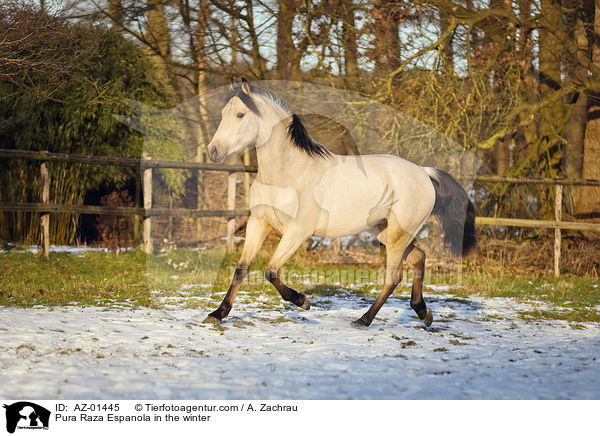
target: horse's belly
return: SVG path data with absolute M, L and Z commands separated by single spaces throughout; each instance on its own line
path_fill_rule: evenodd
M 336 238 L 338 237 L 354 235 L 373 227 L 358 222 L 349 223 L 345 220 L 337 220 L 334 218 L 329 217 L 319 222 L 314 233 L 315 236 L 324 237 Z
M 339 179 L 330 181 L 325 178 L 315 190 L 315 199 L 320 209 L 320 213 L 315 236 L 336 237 L 352 235 L 374 227 L 381 223 L 388 216 L 392 203 L 385 197 L 392 194 L 376 179 L 369 180 L 351 179 L 346 178 L 342 184 Z

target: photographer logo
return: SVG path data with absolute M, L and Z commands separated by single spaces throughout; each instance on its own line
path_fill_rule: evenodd
M 16 429 L 24 429 L 28 430 L 43 429 L 47 430 L 48 428 L 50 416 L 50 411 L 43 407 L 31 402 L 22 401 L 7 405 L 2 405 L 6 410 L 6 429 L 10 434 L 14 433 Z

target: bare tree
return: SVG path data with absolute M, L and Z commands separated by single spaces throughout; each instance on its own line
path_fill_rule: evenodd
M 37 96 L 42 100 L 66 85 L 63 79 L 73 68 L 78 58 L 85 56 L 86 52 L 73 41 L 65 39 L 65 29 L 63 25 L 42 11 L 31 8 L 25 8 L 16 2 L 5 4 L 0 10 L 0 80 L 4 80 L 10 83 L 15 92 L 22 92 L 27 89 L 37 88 L 37 84 L 29 80 L 32 75 L 39 75 L 44 77 L 48 86 L 43 87 L 43 95 Z M 0 101 L 11 97 L 13 93 L 2 93 L 0 97 Z

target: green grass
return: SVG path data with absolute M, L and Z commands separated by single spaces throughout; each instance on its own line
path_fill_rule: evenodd
M 49 305 L 64 305 L 76 302 L 84 304 L 101 305 L 125 302 L 140 306 L 149 306 L 151 294 L 143 275 L 145 264 L 144 256 L 139 252 L 134 252 L 117 255 L 98 252 L 88 252 L 82 257 L 61 253 L 52 253 L 48 259 L 29 253 L 16 253 L 0 254 L 0 306 L 20 306 L 27 307 L 38 304 Z
M 536 309 L 529 311 L 524 311 L 520 313 L 523 318 L 529 320 L 538 320 L 542 319 L 557 320 L 562 320 L 574 322 L 600 322 L 600 312 L 596 310 L 583 308 L 573 308 L 570 310 L 555 310 L 557 311 L 541 310 Z
M 105 306 L 119 304 L 134 307 L 163 307 L 168 297 L 176 297 L 178 307 L 195 308 L 216 307 L 228 286 L 238 255 L 225 255 L 222 249 L 202 250 L 177 249 L 164 254 L 147 256 L 138 250 L 117 254 L 98 252 L 87 252 L 80 256 L 64 253 L 52 253 L 49 260 L 35 254 L 11 252 L 0 254 L 0 306 L 30 307 L 36 305 L 62 305 L 77 304 Z M 600 285 L 597 279 L 586 277 L 532 277 L 505 273 L 495 274 L 473 268 L 462 271 L 462 281 L 458 282 L 455 277 L 440 274 L 438 281 L 451 279 L 449 289 L 439 290 L 425 286 L 425 297 L 440 294 L 453 294 L 457 303 L 469 303 L 464 298 L 472 295 L 515 298 L 520 301 L 545 301 L 555 306 L 557 310 L 535 309 L 521 313 L 524 319 L 562 319 L 575 322 L 600 322 Z M 315 265 L 296 255 L 283 271 L 283 279 L 291 286 L 310 294 L 325 297 L 351 293 L 369 301 L 381 290 L 382 271 L 348 264 L 329 264 Z M 254 299 L 260 296 L 264 307 L 281 306 L 279 295 L 263 278 L 263 269 L 268 259 L 267 255 L 261 255 L 256 261 L 250 273 L 249 282 L 242 286 L 240 298 Z M 410 292 L 406 279 L 394 295 L 405 299 Z M 437 282 L 431 274 L 426 277 L 426 282 Z M 321 302 L 325 306 L 328 302 L 324 297 Z M 215 284 L 209 288 L 202 284 Z
M 594 306 L 600 304 L 600 282 L 597 278 L 583 277 L 538 277 L 516 276 L 498 276 L 477 272 L 468 272 L 464 277 L 464 284 L 468 294 L 474 292 L 487 297 L 511 297 L 526 301 L 530 299 L 547 301 L 554 304 L 567 304 L 578 307 Z

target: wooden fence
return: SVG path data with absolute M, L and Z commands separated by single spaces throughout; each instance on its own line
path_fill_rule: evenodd
M 551 179 L 541 178 L 512 178 L 492 176 L 478 176 L 474 179 L 480 182 L 489 183 L 534 184 L 555 185 L 555 199 L 554 210 L 555 220 L 543 220 L 521 219 L 494 217 L 476 217 L 476 225 L 508 226 L 517 227 L 554 228 L 554 276 L 560 277 L 561 242 L 562 238 L 561 230 L 600 231 L 600 223 L 593 223 L 577 221 L 562 221 L 563 186 L 600 186 L 600 180 Z
M 227 219 L 227 249 L 232 252 L 234 245 L 235 217 L 248 215 L 248 209 L 235 209 L 236 186 L 235 179 L 235 173 L 242 172 L 257 172 L 257 167 L 238 165 L 229 165 L 189 162 L 179 162 L 155 160 L 91 156 L 33 151 L 0 149 L 0 158 L 24 159 L 41 161 L 42 203 L 16 203 L 0 202 L 0 210 L 9 211 L 41 212 L 41 230 L 42 236 L 41 251 L 47 258 L 49 251 L 49 213 L 70 213 L 127 216 L 138 216 L 143 218 L 143 248 L 146 253 L 152 253 L 152 217 L 158 216 L 199 217 L 221 217 Z M 142 177 L 143 207 L 115 207 L 79 205 L 49 204 L 49 191 L 48 162 L 80 163 L 98 165 L 137 167 L 142 169 Z M 152 182 L 154 169 L 184 169 L 202 171 L 217 171 L 229 173 L 227 203 L 227 209 L 221 210 L 203 210 L 180 208 L 169 209 L 153 207 L 152 198 Z
M 49 213 L 98 214 L 103 215 L 138 216 L 143 217 L 143 248 L 146 253 L 152 253 L 152 216 L 221 217 L 227 219 L 227 251 L 234 251 L 235 217 L 248 215 L 248 209 L 235 209 L 236 187 L 236 172 L 256 172 L 258 168 L 247 165 L 229 165 L 189 162 L 184 162 L 77 155 L 34 151 L 0 149 L 0 157 L 4 158 L 36 160 L 41 161 L 42 203 L 18 203 L 0 202 L 0 210 L 7 211 L 41 212 L 42 253 L 47 257 L 49 252 Z M 53 204 L 49 203 L 49 189 L 48 162 L 61 162 L 116 166 L 141 167 L 143 175 L 143 207 L 117 207 Z M 153 170 L 158 168 L 183 169 L 202 171 L 219 171 L 228 173 L 227 210 L 201 210 L 180 208 L 170 209 L 152 207 L 152 186 Z M 511 178 L 491 176 L 477 176 L 475 180 L 483 183 L 542 184 L 555 186 L 555 220 L 537 220 L 494 217 L 476 217 L 476 225 L 549 228 L 555 229 L 554 242 L 554 272 L 557 277 L 560 273 L 561 239 L 561 230 L 600 231 L 600 223 L 562 221 L 562 200 L 563 186 L 600 186 L 600 180 L 581 180 L 530 178 Z

